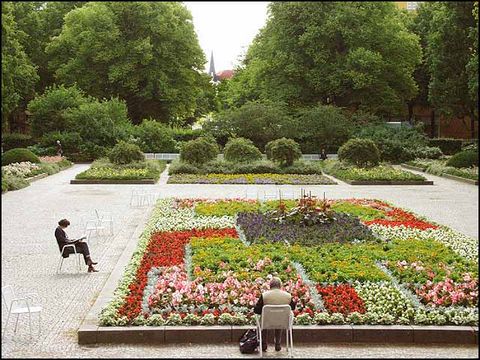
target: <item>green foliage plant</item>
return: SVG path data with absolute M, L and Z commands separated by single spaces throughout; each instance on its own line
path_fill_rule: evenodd
M 456 153 L 461 151 L 462 147 L 462 140 L 460 139 L 446 138 L 436 138 L 434 139 L 430 139 L 428 140 L 429 146 L 435 147 L 439 147 L 444 154 L 447 155 L 452 155 Z
M 218 146 L 214 139 L 205 137 L 194 139 L 185 143 L 180 152 L 180 160 L 187 162 L 194 165 L 200 165 L 212 160 L 216 158 L 219 152 Z
M 143 151 L 149 153 L 170 153 L 175 152 L 175 142 L 172 136 L 171 130 L 166 126 L 155 120 L 150 119 L 150 120 L 144 119 L 141 124 L 135 127 L 134 134 L 139 140 L 138 144 Z
M 380 160 L 380 155 L 379 151 L 377 147 L 373 141 L 368 139 L 351 139 L 339 148 L 338 155 L 339 160 L 362 168 L 369 167 L 373 167 L 378 165 Z
M 231 138 L 227 143 L 224 148 L 224 157 L 226 161 L 240 163 L 256 161 L 261 159 L 262 155 L 259 149 L 255 146 L 251 140 L 243 138 Z
M 289 166 L 293 165 L 294 161 L 299 159 L 302 154 L 299 145 L 294 140 L 285 138 L 281 138 L 270 142 L 266 145 L 265 150 L 268 159 L 280 164 L 280 166 Z
M 28 161 L 32 163 L 40 163 L 39 159 L 34 153 L 27 149 L 23 148 L 17 148 L 9 150 L 2 154 L 2 165 L 7 165 L 13 163 L 19 162 Z
M 446 165 L 449 166 L 457 168 L 467 168 L 480 165 L 479 164 L 478 157 L 478 151 L 470 150 L 466 150 L 468 151 L 463 151 L 458 153 L 454 155 L 447 161 Z
M 363 221 L 370 221 L 376 219 L 384 218 L 385 216 L 383 212 L 379 210 L 371 208 L 372 207 L 363 206 L 344 201 L 339 201 L 332 204 L 332 209 L 337 212 L 341 212 L 350 214 L 359 218 Z
M 31 135 L 19 133 L 9 133 L 5 134 L 2 134 L 2 139 L 3 151 L 6 151 L 15 148 L 26 148 L 34 144 L 34 142 L 31 136 Z
M 127 164 L 136 161 L 140 161 L 145 159 L 144 155 L 139 146 L 135 144 L 131 144 L 121 140 L 118 144 L 113 147 L 109 154 L 109 158 L 112 163 L 117 164 Z

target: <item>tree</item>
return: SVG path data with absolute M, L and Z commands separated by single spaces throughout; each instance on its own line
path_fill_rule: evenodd
M 415 96 L 417 89 L 412 73 L 422 57 L 417 35 L 407 30 L 394 4 L 386 2 L 272 2 L 269 7 L 270 16 L 267 23 L 254 40 L 245 57 L 243 69 L 236 74 L 230 85 L 233 103 L 245 101 L 253 98 L 262 100 L 283 101 L 294 107 L 322 104 L 331 104 L 356 109 L 361 108 L 375 112 L 389 114 L 401 112 L 406 101 Z
M 53 85 L 55 81 L 53 74 L 48 68 L 48 63 L 49 57 L 45 50 L 52 37 L 60 34 L 64 21 L 64 16 L 73 9 L 83 6 L 87 2 L 73 1 L 51 1 L 47 2 L 35 1 L 28 1 L 24 2 L 16 2 L 14 8 L 14 15 L 20 30 L 26 35 L 21 38 L 21 42 L 27 54 L 31 60 L 38 68 L 39 79 L 36 89 L 38 93 L 43 93 L 47 87 Z
M 471 137 L 474 138 L 474 122 L 478 120 L 478 99 L 476 93 L 472 94 L 471 90 L 475 90 L 475 82 L 478 77 L 478 69 L 475 65 L 476 47 L 478 48 L 478 43 L 473 43 L 474 31 L 478 26 L 478 14 L 476 19 L 474 15 L 474 2 L 442 2 L 432 17 L 428 36 L 427 55 L 427 61 L 431 77 L 428 97 L 439 113 L 449 117 L 457 116 L 463 118 L 468 115 L 471 120 Z
M 271 103 L 264 103 L 250 102 L 240 107 L 226 110 L 220 113 L 211 121 L 204 124 L 203 129 L 215 137 L 220 144 L 224 145 L 230 137 L 243 137 L 252 140 L 255 145 L 260 149 L 264 148 L 267 142 L 289 134 L 293 128 L 292 120 L 282 105 Z
M 136 123 L 150 116 L 157 118 L 177 121 L 193 116 L 205 79 L 200 72 L 206 60 L 197 40 L 190 12 L 180 3 L 168 2 L 90 2 L 84 6 L 70 11 L 65 17 L 65 23 L 60 34 L 52 39 L 46 50 L 50 57 L 50 65 L 57 79 L 67 84 L 77 83 L 80 88 L 97 98 L 117 96 L 126 101 L 131 119 Z
M 70 131 L 65 115 L 66 110 L 73 108 L 77 108 L 81 105 L 93 101 L 86 94 L 74 86 L 68 88 L 62 85 L 50 87 L 46 89 L 45 93 L 37 97 L 28 103 L 28 110 L 32 113 L 31 124 L 32 134 L 37 137 L 40 137 L 47 133 L 55 131 Z
M 12 111 L 20 104 L 23 99 L 33 96 L 33 91 L 35 84 L 38 80 L 36 69 L 26 54 L 19 40 L 24 36 L 18 28 L 13 15 L 14 3 L 10 2 L 2 2 L 2 80 L 1 84 L 2 92 L 2 129 L 7 130 L 8 124 L 8 118 Z

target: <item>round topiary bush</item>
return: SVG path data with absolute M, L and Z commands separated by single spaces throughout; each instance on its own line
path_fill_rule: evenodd
M 373 141 L 368 139 L 361 139 L 355 138 L 348 141 L 339 148 L 338 155 L 339 160 L 348 163 L 353 164 L 359 167 L 372 167 L 378 165 L 380 161 L 380 155 L 379 151 L 377 147 Z
M 33 163 L 40 163 L 39 158 L 31 151 L 27 149 L 23 148 L 16 148 L 7 151 L 2 154 L 2 165 L 6 165 L 18 162 L 18 163 L 26 161 Z
M 476 166 L 478 166 L 479 163 L 478 158 L 478 152 L 474 150 L 466 150 L 468 151 L 463 151 L 458 153 L 454 155 L 447 161 L 446 165 L 449 166 L 457 168 L 466 168 Z
M 288 166 L 292 165 L 294 161 L 299 159 L 302 155 L 299 144 L 294 141 L 295 140 L 284 138 L 279 139 L 268 142 L 265 148 L 265 151 L 268 159 L 278 163 L 282 166 Z
M 255 146 L 251 140 L 239 137 L 241 138 L 234 138 L 229 140 L 225 146 L 224 151 L 224 156 L 225 160 L 233 162 L 248 162 L 260 160 L 262 157 L 260 150 Z
M 209 138 L 202 137 L 186 142 L 182 147 L 180 154 L 180 160 L 196 165 L 200 165 L 210 161 L 216 158 L 219 152 L 218 146 L 215 140 Z
M 110 151 L 108 156 L 110 161 L 115 164 L 126 164 L 130 163 L 134 161 L 140 161 L 145 159 L 144 155 L 139 146 L 135 144 L 128 143 L 124 141 L 121 141 L 115 145 Z

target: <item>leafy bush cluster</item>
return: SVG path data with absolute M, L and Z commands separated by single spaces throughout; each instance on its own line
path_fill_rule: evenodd
M 7 165 L 13 163 L 28 162 L 35 163 L 39 163 L 40 159 L 31 151 L 25 148 L 16 148 L 7 151 L 2 154 L 2 165 Z
M 293 165 L 294 161 L 299 160 L 302 154 L 299 145 L 294 140 L 285 138 L 281 138 L 270 142 L 266 144 L 265 151 L 267 159 L 271 160 L 277 163 L 282 167 L 289 166 Z
M 180 159 L 183 161 L 193 165 L 201 165 L 210 161 L 216 158 L 219 153 L 219 149 L 217 144 L 214 139 L 203 137 L 193 140 L 189 141 L 183 145 L 180 154 Z
M 463 151 L 458 153 L 454 155 L 447 161 L 446 165 L 449 166 L 457 168 L 467 168 L 480 165 L 479 164 L 478 157 L 478 152 L 474 150 L 466 150 L 468 151 Z
M 446 138 L 437 138 L 435 139 L 429 139 L 428 141 L 428 145 L 432 147 L 436 147 L 440 148 L 443 154 L 448 155 L 452 155 L 462 150 L 462 142 L 464 142 L 460 139 Z
M 433 174 L 434 175 L 441 176 L 444 174 L 448 174 L 468 179 L 478 180 L 478 167 L 466 168 L 457 168 L 446 165 L 447 160 L 444 159 L 442 160 L 417 159 L 406 163 L 408 164 L 420 168 L 427 173 Z
M 255 161 L 260 160 L 262 157 L 260 150 L 255 146 L 251 140 L 243 138 L 234 138 L 229 140 L 225 146 L 224 151 L 224 157 L 226 161 L 233 162 L 237 162 L 241 163 Z
M 26 148 L 34 144 L 34 141 L 31 136 L 27 134 L 17 133 L 11 133 L 9 134 L 2 134 L 2 143 L 3 151 L 7 151 L 11 149 L 18 148 Z
M 144 155 L 140 149 L 139 145 L 128 143 L 121 140 L 118 144 L 113 147 L 109 153 L 109 159 L 112 163 L 117 164 L 127 164 L 136 161 L 141 161 L 145 159 Z
M 368 139 L 351 139 L 341 146 L 338 152 L 338 156 L 339 160 L 362 168 L 369 167 L 373 167 L 378 165 L 380 160 L 380 155 L 379 151 L 377 147 L 373 141 Z

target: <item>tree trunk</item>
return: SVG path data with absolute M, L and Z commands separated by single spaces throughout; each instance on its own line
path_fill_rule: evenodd
M 475 137 L 475 113 L 472 111 L 470 115 L 470 125 L 471 129 L 470 135 L 471 139 L 474 139 Z
M 435 112 L 433 108 L 431 111 L 430 123 L 431 125 L 431 138 L 435 138 Z

